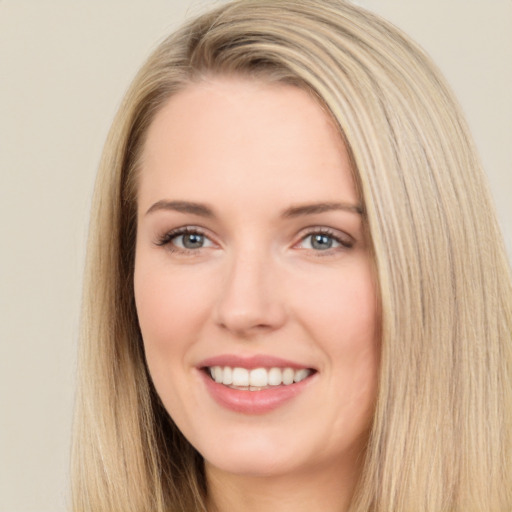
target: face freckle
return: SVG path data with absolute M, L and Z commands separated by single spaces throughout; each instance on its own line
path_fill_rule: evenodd
M 279 475 L 323 469 L 335 471 L 355 463 L 364 447 L 375 400 L 378 362 L 378 305 L 370 256 L 348 153 L 330 118 L 308 93 L 293 86 L 219 77 L 191 85 L 171 98 L 156 116 L 146 136 L 138 194 L 138 222 L 134 284 L 137 310 L 148 366 L 158 394 L 180 430 L 205 458 L 207 470 L 248 475 Z

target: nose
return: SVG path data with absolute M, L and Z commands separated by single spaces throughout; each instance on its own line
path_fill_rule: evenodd
M 216 322 L 222 328 L 229 331 L 238 337 L 249 338 L 261 333 L 270 332 L 280 328 L 286 321 L 287 314 L 281 291 L 279 275 L 271 256 L 265 256 L 256 251 L 246 251 L 245 253 L 234 256 L 227 269 L 222 286 L 219 293 L 216 311 Z

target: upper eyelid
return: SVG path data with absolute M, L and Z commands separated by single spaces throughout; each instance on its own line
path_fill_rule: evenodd
M 324 234 L 330 236 L 334 238 L 339 238 L 343 239 L 345 238 L 349 239 L 352 243 L 356 243 L 356 238 L 345 231 L 338 229 L 325 226 L 312 226 L 303 229 L 299 235 L 301 240 L 306 237 L 317 233 Z
M 195 233 L 205 237 L 214 243 L 216 243 L 213 237 L 209 234 L 208 230 L 195 225 L 187 225 L 165 231 L 162 235 L 157 235 L 156 244 L 162 246 L 170 243 L 173 238 L 187 234 L 193 234 Z

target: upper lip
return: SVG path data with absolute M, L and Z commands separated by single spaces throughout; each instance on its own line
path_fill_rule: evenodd
M 234 368 L 237 367 L 249 369 L 262 368 L 270 368 L 274 367 L 300 369 L 304 368 L 313 369 L 311 366 L 293 361 L 269 355 L 260 355 L 242 356 L 231 354 L 225 354 L 208 358 L 200 362 L 198 366 L 200 368 L 219 366 L 225 366 Z

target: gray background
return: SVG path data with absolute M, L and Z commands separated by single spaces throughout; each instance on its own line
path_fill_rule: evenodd
M 64 512 L 68 498 L 68 463 L 81 281 L 89 203 L 97 164 L 106 133 L 119 101 L 135 71 L 158 41 L 184 19 L 214 2 L 185 0 L 4 0 L 0 2 L 0 412 L 0 512 Z M 468 118 L 489 177 L 510 254 L 512 250 L 512 98 L 512 0 L 358 0 L 360 4 L 384 15 L 419 41 L 441 67 L 458 96 Z

